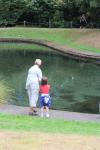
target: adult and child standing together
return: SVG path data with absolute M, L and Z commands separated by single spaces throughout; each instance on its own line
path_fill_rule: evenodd
M 29 115 L 35 115 L 37 114 L 37 110 L 36 110 L 38 98 L 40 99 L 40 105 L 41 111 L 40 116 L 43 117 L 44 117 L 44 115 L 47 117 L 51 116 L 49 114 L 49 108 L 51 104 L 51 100 L 50 93 L 51 88 L 49 84 L 48 85 L 48 81 L 47 77 L 43 77 L 41 68 L 40 68 L 42 64 L 42 60 L 40 59 L 36 59 L 33 65 L 33 66 L 30 67 L 28 71 L 28 74 L 26 82 L 26 89 L 28 94 L 29 100 L 29 107 L 30 105 Z

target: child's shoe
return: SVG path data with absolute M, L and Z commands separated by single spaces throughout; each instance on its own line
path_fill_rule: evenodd
M 43 119 L 44 116 L 42 112 L 40 115 Z
M 48 118 L 51 116 L 47 113 L 46 116 Z

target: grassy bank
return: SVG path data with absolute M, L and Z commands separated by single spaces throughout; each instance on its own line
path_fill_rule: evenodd
M 93 122 L 95 123 L 87 122 L 71 121 L 57 120 L 49 119 L 43 118 L 43 119 L 38 117 L 24 116 L 20 116 L 8 115 L 0 114 L 0 130 L 18 131 L 26 131 L 39 132 L 56 133 L 60 133 L 69 134 L 69 133 L 73 134 L 90 135 L 100 135 L 100 123 L 99 123 Z
M 38 52 L 39 50 L 39 52 L 42 51 L 42 52 L 45 51 L 43 52 L 47 51 L 51 51 L 51 49 L 43 46 L 41 46 L 34 44 L 29 44 L 23 43 L 25 44 L 21 43 L 0 43 L 0 51 L 5 50 L 5 51 L 8 50 L 26 50 L 33 51 L 34 48 L 34 51 Z
M 99 43 L 100 35 L 100 30 L 98 29 L 56 29 L 38 28 L 19 28 L 15 27 L 17 28 L 0 28 L 0 38 L 16 38 L 33 39 L 39 39 L 46 40 L 57 43 L 58 44 L 62 44 L 68 46 L 68 47 L 78 49 L 84 51 L 88 51 L 93 52 L 100 53 L 100 41 Z

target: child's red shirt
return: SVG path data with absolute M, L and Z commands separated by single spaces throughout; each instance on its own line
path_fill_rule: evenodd
M 43 94 L 49 94 L 50 90 L 50 85 L 46 84 L 48 85 L 41 85 L 40 88 L 40 93 Z

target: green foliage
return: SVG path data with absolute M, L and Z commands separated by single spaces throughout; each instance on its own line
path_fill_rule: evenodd
M 0 24 L 1 26 L 5 26 L 10 25 L 10 26 L 15 24 L 17 21 L 19 17 L 23 12 L 25 8 L 25 4 L 24 0 L 19 1 L 21 0 L 12 0 L 14 1 L 10 0 L 0 0 Z
M 53 27 L 64 27 L 64 20 L 61 18 L 63 18 L 63 14 L 60 12 L 62 11 L 56 10 L 52 18 L 52 23 Z
M 85 13 L 87 18 L 88 24 L 91 28 L 91 22 L 94 23 L 100 23 L 99 15 L 100 13 L 100 4 L 99 0 L 0 0 L 0 25 L 3 26 L 11 26 L 15 25 L 21 21 L 23 22 L 25 20 L 32 23 L 36 22 L 37 23 L 41 23 L 40 26 L 52 27 L 64 27 L 64 21 L 73 21 L 75 25 L 76 24 L 79 24 L 79 18 L 82 13 Z M 56 13 L 60 12 L 59 13 L 59 14 Z M 97 18 L 99 19 L 96 19 Z

